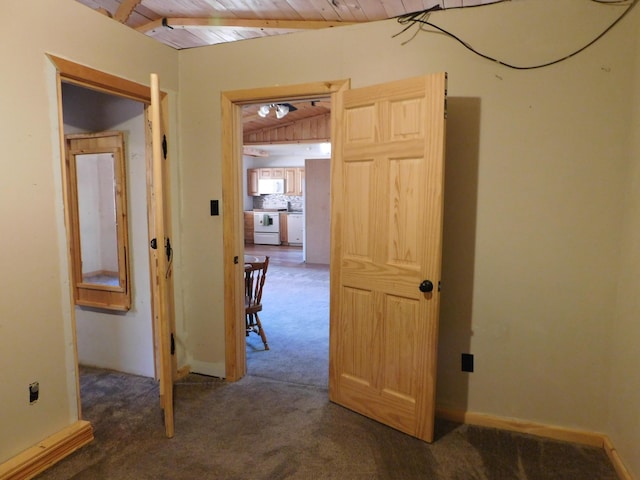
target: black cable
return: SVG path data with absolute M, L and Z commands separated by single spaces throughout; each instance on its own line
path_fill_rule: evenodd
M 615 0 L 611 1 L 601 0 L 589 0 L 596 3 L 607 4 L 627 4 L 628 6 L 623 13 L 602 32 L 584 46 L 569 54 L 555 60 L 540 64 L 528 66 L 519 66 L 505 62 L 477 50 L 459 37 L 452 33 L 428 21 L 431 12 L 442 9 L 437 5 L 430 9 L 398 17 L 397 22 L 402 25 L 408 24 L 404 29 L 392 37 L 395 37 L 405 32 L 415 25 L 419 25 L 417 32 L 407 41 L 403 43 L 403 45 L 414 39 L 420 31 L 426 31 L 423 26 L 426 25 L 436 29 L 455 40 L 472 52 L 481 57 L 512 69 L 521 70 L 528 70 L 541 68 L 556 64 L 568 59 L 580 53 L 595 43 L 620 22 L 637 4 L 640 0 Z

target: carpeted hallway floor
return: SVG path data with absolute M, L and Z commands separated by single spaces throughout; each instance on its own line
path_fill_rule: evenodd
M 605 480 L 618 478 L 604 453 L 599 449 L 490 429 L 457 424 L 441 420 L 436 421 L 436 440 L 432 445 L 424 443 L 328 402 L 327 382 L 328 324 L 328 274 L 326 267 L 300 266 L 285 262 L 273 262 L 270 266 L 265 289 L 263 321 L 271 350 L 265 352 L 258 335 L 247 338 L 248 375 L 237 383 L 227 383 L 219 379 L 191 374 L 175 386 L 175 438 L 165 439 L 158 401 L 158 385 L 151 379 L 86 367 L 82 368 L 81 383 L 84 416 L 94 424 L 96 440 L 37 478 L 50 480 L 73 479 L 373 479 L 528 479 Z

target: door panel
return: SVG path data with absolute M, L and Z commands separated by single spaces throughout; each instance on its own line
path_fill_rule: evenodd
M 151 74 L 151 116 L 150 121 L 153 158 L 152 159 L 152 184 L 150 226 L 151 236 L 156 239 L 155 247 L 150 248 L 153 297 L 154 328 L 156 335 L 156 345 L 159 370 L 160 390 L 160 404 L 163 410 L 166 436 L 171 439 L 174 435 L 173 392 L 173 373 L 175 369 L 171 346 L 171 338 L 174 327 L 173 284 L 173 253 L 170 237 L 170 224 L 168 192 L 168 159 L 166 155 L 166 148 L 162 115 L 162 107 L 158 76 Z
M 446 76 L 445 73 L 346 91 L 339 98 L 334 136 L 336 145 L 332 182 L 337 188 L 333 196 L 330 367 L 330 396 L 331 400 L 409 434 L 428 441 L 432 441 L 434 408 L 439 292 L 435 291 L 423 293 L 418 286 L 427 278 L 436 286 L 440 277 L 443 193 L 444 128 Z

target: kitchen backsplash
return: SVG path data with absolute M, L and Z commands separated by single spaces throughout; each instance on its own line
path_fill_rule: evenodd
M 303 196 L 290 196 L 278 194 L 272 194 L 268 195 L 262 195 L 253 197 L 253 209 L 259 209 L 263 208 L 265 201 L 273 203 L 275 201 L 286 201 L 288 206 L 288 211 L 303 211 Z

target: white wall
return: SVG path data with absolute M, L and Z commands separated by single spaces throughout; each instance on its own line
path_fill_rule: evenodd
M 638 330 L 638 175 L 640 160 L 638 80 L 640 13 L 636 10 L 594 46 L 565 62 L 539 70 L 515 71 L 479 58 L 443 35 L 420 34 L 403 47 L 406 37 L 392 38 L 402 28 L 392 21 L 289 35 L 176 52 L 72 1 L 41 0 L 35 10 L 28 1 L 3 0 L 5 18 L 29 18 L 29 29 L 21 22 L 5 22 L 0 33 L 0 53 L 11 74 L 0 76 L 1 96 L 4 176 L 0 176 L 0 222 L 7 227 L 0 250 L 0 352 L 2 407 L 0 411 L 0 462 L 77 420 L 74 359 L 63 218 L 55 93 L 55 70 L 45 55 L 46 51 L 147 85 L 149 72 L 158 72 L 174 113 L 170 133 L 170 153 L 181 165 L 173 170 L 174 228 L 183 233 L 175 240 L 179 344 L 187 347 L 195 364 L 224 370 L 222 217 L 209 217 L 208 200 L 221 197 L 220 91 L 348 78 L 355 87 L 442 70 L 450 73 L 444 257 L 438 391 L 438 404 L 474 411 L 608 433 L 635 476 L 639 475 L 638 379 L 634 369 Z M 524 63 L 544 61 L 561 56 L 586 43 L 618 14 L 621 8 L 568 0 L 524 0 L 485 7 L 435 13 L 430 18 L 481 49 L 509 61 Z M 459 354 L 466 350 L 476 355 L 476 373 L 459 373 Z M 41 400 L 28 406 L 28 383 L 40 381 Z
M 0 54 L 8 69 L 0 78 L 0 111 L 0 128 L 3 140 L 2 168 L 4 173 L 0 178 L 0 223 L 4 226 L 0 252 L 3 274 L 0 278 L 0 424 L 0 463 L 77 421 L 75 359 L 73 345 L 71 298 L 69 289 L 60 168 L 61 164 L 57 113 L 55 68 L 45 54 L 50 53 L 147 85 L 149 73 L 156 71 L 173 99 L 177 90 L 178 53 L 73 1 L 41 0 L 37 6 L 20 0 L 2 0 L 2 12 L 8 19 L 28 19 L 28 29 L 22 21 L 8 21 L 0 31 Z M 40 400 L 29 406 L 28 385 L 35 381 L 40 382 Z
M 632 167 L 628 144 L 633 113 L 630 97 L 638 89 L 634 71 L 637 32 L 640 28 L 640 11 L 635 11 L 597 43 L 571 59 L 543 69 L 513 70 L 478 57 L 444 35 L 420 34 L 403 46 L 414 31 L 393 39 L 402 27 L 392 21 L 262 39 L 180 52 L 181 112 L 189 117 L 180 130 L 182 135 L 185 269 L 190 273 L 184 301 L 191 336 L 199 340 L 190 344 L 190 352 L 203 364 L 224 365 L 222 246 L 222 218 L 209 218 L 195 206 L 221 194 L 220 91 L 350 78 L 353 88 L 441 70 L 449 73 L 449 97 L 442 305 L 437 396 L 441 406 L 605 433 L 610 424 L 611 394 L 608 389 L 613 360 L 609 341 L 616 318 L 616 295 L 623 238 L 623 206 Z M 620 7 L 566 0 L 526 0 L 432 14 L 430 20 L 451 30 L 479 49 L 510 62 L 524 65 L 550 61 L 577 49 L 603 30 L 621 12 Z M 460 373 L 460 353 L 474 353 L 477 370 L 472 374 Z M 632 449 L 631 433 L 640 436 L 638 427 L 624 427 L 620 432 L 621 448 Z M 621 323 L 620 339 L 628 333 L 638 342 L 638 331 Z M 615 388 L 635 387 L 636 383 L 620 377 Z
M 107 95 L 65 84 L 63 88 L 63 107 L 66 132 L 122 130 L 125 134 L 125 160 L 129 237 L 130 267 L 132 294 L 132 306 L 128 312 L 118 312 L 80 307 L 76 307 L 76 318 L 79 362 L 83 365 L 96 366 L 150 377 L 154 377 L 153 336 L 149 268 L 146 184 L 145 128 L 144 105 L 136 101 Z

